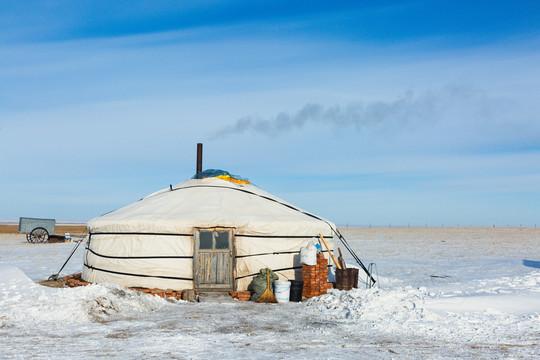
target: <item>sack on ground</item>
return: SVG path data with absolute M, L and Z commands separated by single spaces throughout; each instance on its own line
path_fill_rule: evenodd
M 259 299 L 267 288 L 267 275 L 266 268 L 262 268 L 257 276 L 253 279 L 252 286 L 253 294 L 251 300 L 255 301 Z M 278 279 L 278 276 L 271 270 L 269 270 L 270 284 L 270 290 L 272 290 L 272 286 L 274 281 Z

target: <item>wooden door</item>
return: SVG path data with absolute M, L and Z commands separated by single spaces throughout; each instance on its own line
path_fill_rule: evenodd
M 229 291 L 234 289 L 234 279 L 233 275 L 234 265 L 234 248 L 233 233 L 232 229 L 220 228 L 212 229 L 197 229 L 195 232 L 194 273 L 195 288 L 200 290 Z

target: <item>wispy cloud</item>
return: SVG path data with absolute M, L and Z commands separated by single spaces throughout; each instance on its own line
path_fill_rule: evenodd
M 283 111 L 272 117 L 266 118 L 255 115 L 246 116 L 239 119 L 232 125 L 226 126 L 211 134 L 210 138 L 213 140 L 229 136 L 253 133 L 274 136 L 315 124 L 327 125 L 338 129 L 351 128 L 360 131 L 366 128 L 386 127 L 391 126 L 398 130 L 406 126 L 417 126 L 421 124 L 434 123 L 443 117 L 452 108 L 459 104 L 460 108 L 469 107 L 472 99 L 480 100 L 471 106 L 477 115 L 486 113 L 485 104 L 478 92 L 466 87 L 451 86 L 435 91 L 429 91 L 417 94 L 412 91 L 408 91 L 399 98 L 389 101 L 354 102 L 341 106 L 327 106 L 317 103 L 308 103 L 295 113 Z

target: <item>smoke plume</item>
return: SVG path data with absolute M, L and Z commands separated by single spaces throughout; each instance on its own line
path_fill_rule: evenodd
M 468 89 L 457 87 L 449 87 L 438 91 L 430 91 L 417 95 L 412 91 L 408 91 L 402 96 L 392 101 L 356 102 L 350 103 L 343 106 L 331 106 L 327 107 L 316 103 L 308 103 L 295 113 L 281 112 L 273 117 L 265 118 L 255 115 L 243 117 L 237 120 L 235 124 L 224 127 L 213 133 L 211 138 L 216 139 L 234 135 L 240 135 L 246 133 L 256 133 L 271 136 L 276 136 L 296 129 L 300 129 L 311 124 L 321 124 L 340 129 L 350 128 L 360 131 L 365 128 L 374 127 L 399 127 L 423 124 L 427 122 L 434 122 L 448 110 L 457 105 L 464 105 L 476 95 Z

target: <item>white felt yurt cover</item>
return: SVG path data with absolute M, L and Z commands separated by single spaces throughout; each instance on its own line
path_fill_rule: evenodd
M 221 227 L 234 229 L 235 243 L 235 288 L 244 291 L 261 268 L 270 267 L 283 279 L 298 279 L 298 270 L 301 266 L 296 252 L 321 232 L 331 249 L 334 224 L 317 216 L 308 213 L 252 185 L 233 182 L 214 178 L 192 179 L 154 193 L 132 204 L 93 219 L 88 224 L 90 238 L 85 253 L 82 278 L 91 282 L 112 282 L 128 287 L 137 287 L 183 289 L 193 288 L 194 231 L 198 228 L 212 228 Z

